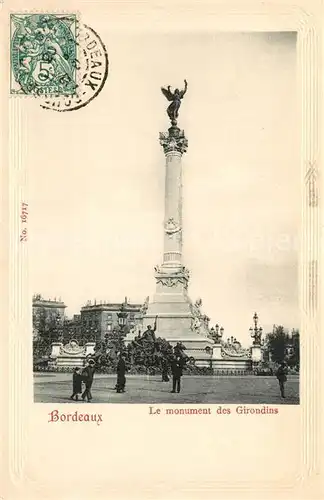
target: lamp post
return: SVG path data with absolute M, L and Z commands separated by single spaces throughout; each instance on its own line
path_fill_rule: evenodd
M 222 349 L 221 340 L 223 336 L 224 332 L 224 328 L 219 326 L 217 323 L 211 330 L 210 334 L 214 341 L 214 346 L 213 344 L 212 352 L 211 367 L 213 368 L 215 364 L 219 362 L 222 358 Z
M 119 312 L 117 313 L 119 330 L 118 333 L 118 345 L 121 350 L 123 340 L 126 334 L 126 330 L 128 313 L 127 314 L 126 307 L 126 300 L 121 306 Z
M 63 327 L 61 323 L 61 321 L 59 317 L 56 317 L 56 326 L 57 336 L 58 342 L 64 343 L 63 342 Z
M 253 339 L 253 345 L 261 345 L 261 338 L 263 331 L 262 327 L 258 327 L 258 321 L 259 319 L 257 313 L 255 313 L 253 317 L 254 324 L 254 328 L 250 327 L 249 331 L 251 336 Z
M 254 326 L 249 329 L 250 334 L 253 339 L 253 344 L 251 348 L 251 354 L 252 368 L 256 368 L 262 360 L 262 342 L 261 338 L 263 330 L 262 327 L 258 327 L 258 322 L 259 318 L 256 312 L 253 317 Z
M 125 303 L 123 303 L 120 308 L 119 312 L 117 313 L 118 321 L 119 328 L 121 332 L 123 332 L 127 323 L 127 318 L 128 314 L 126 310 L 125 309 Z
M 92 326 L 90 327 L 90 336 L 88 337 L 88 341 L 93 342 L 97 342 L 97 338 L 98 330 L 96 327 Z M 89 330 L 87 330 L 87 334 L 89 331 Z

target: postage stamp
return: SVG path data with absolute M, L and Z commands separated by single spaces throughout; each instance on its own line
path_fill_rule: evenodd
M 10 14 L 10 59 L 11 71 L 10 94 L 18 94 L 39 96 L 46 95 L 74 95 L 76 91 L 77 81 L 76 63 L 77 59 L 76 27 L 77 18 L 75 14 Z

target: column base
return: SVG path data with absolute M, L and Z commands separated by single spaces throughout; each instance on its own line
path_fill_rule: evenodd
M 182 265 L 179 272 L 168 272 L 163 268 L 156 270 L 156 291 L 152 301 L 148 304 L 148 308 L 143 320 L 142 332 L 145 331 L 148 325 L 153 325 L 157 316 L 157 323 L 156 336 L 164 338 L 173 345 L 179 342 L 183 343 L 186 348 L 186 354 L 197 359 L 211 359 L 212 352 L 213 340 L 207 336 L 208 332 L 208 328 L 201 322 L 200 328 L 197 328 L 198 315 L 196 310 L 187 293 L 189 273 Z

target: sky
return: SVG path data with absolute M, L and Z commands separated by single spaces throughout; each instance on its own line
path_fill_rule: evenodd
M 166 112 L 167 102 L 160 90 L 160 86 L 182 87 L 184 78 L 188 79 L 188 91 L 180 108 L 179 123 L 189 141 L 188 151 L 183 157 L 183 217 L 184 263 L 191 271 L 189 294 L 192 299 L 202 297 L 202 309 L 211 319 L 224 327 L 226 337 L 233 335 L 244 343 L 248 342 L 253 313 L 257 312 L 264 330 L 269 332 L 274 324 L 282 324 L 288 328 L 299 327 L 298 296 L 298 266 L 300 207 L 300 171 L 296 87 L 296 39 L 294 33 L 128 33 L 109 32 L 104 23 L 98 30 L 107 47 L 110 62 L 108 79 L 101 93 L 86 107 L 70 113 L 57 113 L 42 109 L 34 98 L 26 102 L 29 126 L 26 131 L 29 209 L 29 252 L 31 289 L 47 298 L 61 297 L 66 304 L 68 316 L 78 313 L 87 300 L 122 301 L 126 295 L 133 302 L 142 302 L 155 291 L 154 266 L 162 263 L 164 203 L 164 156 L 158 140 L 159 132 L 169 128 Z

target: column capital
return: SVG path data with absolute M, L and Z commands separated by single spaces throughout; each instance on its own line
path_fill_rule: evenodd
M 160 132 L 159 138 L 161 146 L 162 146 L 165 154 L 176 152 L 180 153 L 181 155 L 187 151 L 188 145 L 188 141 L 185 136 L 184 131 L 175 126 L 173 126 L 168 129 L 168 132 Z

